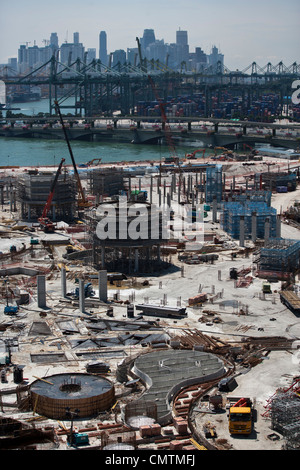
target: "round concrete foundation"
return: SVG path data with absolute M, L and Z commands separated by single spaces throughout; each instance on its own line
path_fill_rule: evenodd
M 75 415 L 81 418 L 94 416 L 101 411 L 105 411 L 113 405 L 115 400 L 115 393 L 113 384 L 105 378 L 91 375 L 77 373 L 79 374 L 61 374 L 50 376 L 42 380 L 37 380 L 33 382 L 30 389 L 30 393 L 32 408 L 39 414 L 54 419 L 68 419 L 67 410 L 78 413 Z

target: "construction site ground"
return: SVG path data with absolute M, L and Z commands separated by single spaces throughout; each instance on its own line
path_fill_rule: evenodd
M 262 280 L 254 276 L 252 253 L 248 254 L 236 244 L 236 249 L 217 251 L 219 258 L 214 263 L 186 264 L 178 260 L 178 255 L 168 255 L 173 266 L 162 274 L 131 278 L 120 284 L 108 285 L 109 306 L 113 306 L 113 317 L 107 316 L 107 305 L 101 303 L 89 306 L 87 301 L 85 313 L 80 312 L 78 302 L 62 298 L 60 266 L 66 261 L 62 256 L 71 237 L 63 230 L 47 235 L 40 231 L 11 230 L 9 220 L 17 215 L 2 209 L 0 213 L 1 251 L 8 254 L 5 266 L 16 264 L 41 266 L 46 270 L 47 308 L 38 308 L 35 285 L 30 288 L 32 303 L 20 307 L 18 314 L 10 317 L 3 313 L 5 300 L 1 300 L 0 318 L 1 338 L 17 336 L 19 344 L 12 354 L 12 363 L 24 365 L 24 377 L 28 384 L 36 379 L 66 372 L 86 372 L 86 360 L 77 358 L 74 342 L 82 343 L 100 337 L 108 343 L 100 348 L 104 361 L 109 363 L 111 370 L 109 377 L 115 385 L 118 407 L 94 419 L 77 422 L 76 427 L 89 433 L 91 447 L 99 445 L 101 432 L 116 427 L 121 432 L 123 424 L 118 413 L 119 407 L 141 396 L 146 388 L 141 381 L 132 392 L 116 381 L 115 374 L 118 365 L 124 357 L 133 359 L 141 354 L 153 351 L 153 346 L 136 342 L 132 345 L 112 344 L 118 334 L 128 334 L 126 329 L 95 332 L 90 326 L 91 318 L 102 319 L 106 321 L 127 322 L 127 304 L 134 293 L 134 304 L 148 302 L 158 305 L 165 301 L 168 306 L 187 306 L 187 317 L 182 319 L 170 319 L 146 316 L 141 320 L 155 322 L 155 333 L 168 335 L 170 339 L 179 340 L 184 347 L 202 344 L 207 347 L 210 337 L 220 349 L 228 347 L 228 353 L 219 357 L 230 358 L 229 348 L 242 349 L 241 360 L 236 360 L 234 374 L 238 385 L 231 395 L 251 397 L 255 402 L 257 420 L 254 424 L 254 430 L 250 436 L 229 436 L 227 409 L 212 414 L 202 399 L 194 401 L 188 417 L 199 434 L 203 434 L 203 425 L 209 421 L 215 427 L 216 437 L 209 440 L 220 449 L 249 450 L 281 450 L 285 437 L 278 435 L 278 440 L 268 437 L 273 433 L 266 403 L 279 387 L 289 387 L 293 378 L 300 375 L 300 367 L 296 344 L 300 339 L 300 319 L 282 304 L 279 297 L 281 282 L 271 282 L 272 292 L 262 297 Z M 71 449 L 67 444 L 68 421 L 61 423 L 38 416 L 33 412 L 21 412 L 4 406 L 4 415 L 36 423 L 41 426 L 54 425 L 58 432 L 58 449 Z M 170 449 L 169 443 L 176 440 L 186 441 L 183 449 L 197 449 L 190 443 L 191 429 L 185 437 L 179 435 L 172 424 L 168 430 L 155 439 L 143 439 L 137 431 L 137 449 Z M 76 288 L 75 279 L 79 276 L 90 276 L 91 270 L 81 262 L 67 262 L 67 292 Z M 252 282 L 246 287 L 237 287 L 229 274 L 232 267 L 238 270 L 251 268 Z M 272 205 L 278 209 L 300 199 L 300 189 L 294 192 L 274 195 Z M 32 356 L 65 354 L 65 362 L 33 362 Z M 202 306 L 188 307 L 188 299 L 200 292 L 206 292 L 208 299 Z M 300 239 L 300 233 L 296 227 L 282 223 L 282 237 Z M 12 368 L 8 368 L 6 384 L 1 384 L 1 391 L 14 388 Z M 44 321 L 51 333 L 30 332 L 32 325 Z M 224 235 L 218 224 L 212 222 L 210 213 L 206 226 L 207 230 Z M 21 257 L 13 258 L 8 251 L 12 244 L 25 251 Z M 60 327 L 60 323 L 69 321 L 76 326 L 76 330 L 67 332 Z M 60 241 L 49 250 L 44 248 L 42 241 L 49 239 Z M 21 285 L 25 277 L 16 275 L 9 281 Z M 30 245 L 31 236 L 39 238 L 39 245 Z M 14 403 L 15 395 L 7 395 L 4 401 Z M 93 281 L 96 300 L 98 293 L 98 281 Z M 143 330 L 142 333 L 153 333 L 153 329 Z M 139 324 L 137 311 L 133 320 Z M 245 344 L 249 344 L 248 353 L 243 349 Z M 236 252 L 236 258 L 232 258 L 232 251 Z M 113 300 L 117 292 L 119 301 Z M 295 342 L 295 351 L 291 345 Z M 254 342 L 260 340 L 259 346 Z

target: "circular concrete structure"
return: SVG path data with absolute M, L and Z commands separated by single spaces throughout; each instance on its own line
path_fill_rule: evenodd
M 108 380 L 102 377 L 86 374 L 74 373 L 76 374 L 61 374 L 50 376 L 42 380 L 37 380 L 31 384 L 30 393 L 32 408 L 39 414 L 54 419 L 67 419 L 68 417 L 66 413 L 68 408 L 72 412 L 77 411 L 77 417 L 82 418 L 90 417 L 95 415 L 101 411 L 105 411 L 113 405 L 115 401 L 115 394 L 114 385 Z
M 161 350 L 139 356 L 135 361 L 133 371 L 138 376 L 147 384 L 148 389 L 141 399 L 145 401 L 155 403 L 157 407 L 157 421 L 161 424 L 165 424 L 171 419 L 171 403 L 173 398 L 181 389 L 190 385 L 203 383 L 223 377 L 226 371 L 223 361 L 213 354 L 201 351 L 191 350 Z

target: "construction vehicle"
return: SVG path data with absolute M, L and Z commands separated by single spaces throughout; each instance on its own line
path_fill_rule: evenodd
M 60 120 L 61 124 L 69 151 L 73 166 L 74 170 L 74 173 L 77 180 L 77 184 L 79 192 L 78 205 L 79 208 L 85 208 L 90 207 L 91 204 L 86 199 L 81 182 L 79 174 L 77 168 L 72 150 L 67 133 L 65 124 L 62 117 L 60 110 L 59 105 L 57 101 L 55 101 L 55 108 Z
M 244 434 L 248 435 L 252 433 L 253 417 L 253 410 L 252 401 L 248 398 L 240 398 L 234 403 L 230 403 L 229 414 L 229 430 L 230 434 Z
M 271 287 L 270 283 L 266 282 L 263 282 L 262 287 L 262 292 L 265 293 L 272 293 Z
M 12 315 L 17 313 L 19 308 L 17 307 L 19 306 L 14 306 L 6 305 L 4 309 L 4 314 L 8 315 Z
M 198 149 L 191 153 L 186 154 L 185 157 L 188 159 L 192 159 L 197 158 L 195 157 L 196 153 L 201 152 L 202 152 L 202 157 L 204 157 L 206 151 L 205 147 L 204 149 Z
M 84 294 L 85 298 L 94 296 L 95 294 L 93 287 L 91 283 L 86 283 L 84 287 Z M 75 291 L 71 294 L 77 299 L 79 298 L 79 287 L 76 287 Z
M 87 162 L 88 167 L 89 166 L 94 165 L 99 165 L 101 163 L 102 159 L 100 158 L 95 158 Z
M 45 206 L 42 215 L 39 219 L 40 227 L 44 232 L 49 233 L 53 233 L 55 229 L 55 225 L 47 216 L 48 212 L 49 212 L 54 194 L 55 189 L 58 178 L 61 172 L 61 169 L 65 159 L 63 158 L 58 168 L 54 179 L 51 186 L 49 195 Z

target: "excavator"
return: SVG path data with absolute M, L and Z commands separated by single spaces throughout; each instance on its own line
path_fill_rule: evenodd
M 204 157 L 206 151 L 205 147 L 204 149 L 198 149 L 191 153 L 185 155 L 186 158 L 188 159 L 192 159 L 197 158 L 195 157 L 196 153 L 201 152 L 202 152 L 202 157 Z
M 65 124 L 63 120 L 59 106 L 58 101 L 54 101 L 55 107 L 55 109 L 59 117 L 67 144 L 72 162 L 74 170 L 75 177 L 76 177 L 79 194 L 79 197 L 77 202 L 80 209 L 90 207 L 91 204 L 86 199 L 81 182 L 79 174 L 77 168 L 72 150 L 67 133 Z
M 214 157 L 212 157 L 212 160 L 224 161 L 228 160 L 232 160 L 231 156 L 233 153 L 233 152 L 225 147 L 214 147 Z M 224 152 L 224 154 L 217 156 L 217 150 L 223 150 Z
M 54 179 L 51 185 L 50 191 L 45 207 L 44 207 L 42 215 L 39 219 L 40 226 L 43 231 L 47 233 L 53 233 L 55 229 L 55 225 L 47 216 L 48 212 L 49 212 L 54 194 L 56 184 L 58 179 L 61 172 L 62 167 L 65 160 L 63 157 L 58 168 Z

